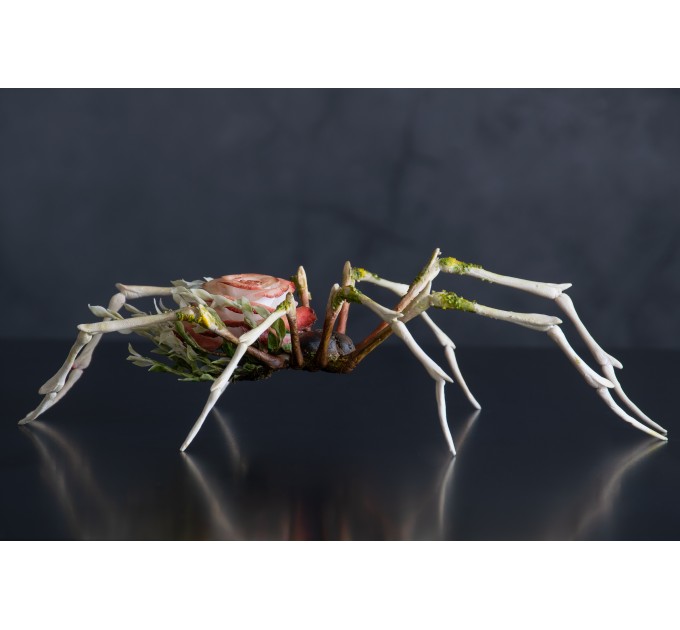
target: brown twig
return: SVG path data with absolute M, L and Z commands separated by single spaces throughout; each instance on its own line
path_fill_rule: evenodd
M 378 326 L 374 331 L 373 331 L 361 342 L 357 345 L 354 351 L 341 358 L 339 364 L 339 371 L 346 373 L 350 372 L 371 352 L 386 340 L 392 334 L 392 330 L 388 325 Z
M 292 356 L 291 354 L 293 367 L 300 368 L 303 366 L 303 357 L 301 349 L 295 308 L 288 309 L 287 316 L 291 339 Z
M 338 317 L 336 329 L 338 333 L 345 334 L 350 306 L 349 302 L 345 301 L 342 306 Z M 343 271 L 342 284 L 343 287 L 354 286 L 355 283 L 352 278 L 352 268 L 349 260 L 344 265 Z
M 430 259 L 426 265 L 410 286 L 408 292 L 402 297 L 395 310 L 399 312 L 403 311 L 421 292 L 437 274 L 439 269 L 438 262 L 438 258 L 440 253 L 440 249 L 435 249 Z
M 328 300 L 321 339 L 319 347 L 315 356 L 315 360 L 320 369 L 325 369 L 328 364 L 328 349 L 335 322 L 339 314 L 342 307 L 340 305 L 333 309 L 333 302 L 336 295 L 340 288 L 336 283 L 332 288 Z

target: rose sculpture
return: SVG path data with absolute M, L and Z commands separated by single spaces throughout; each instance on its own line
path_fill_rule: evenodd
M 232 334 L 237 337 L 259 324 L 285 300 L 287 293 L 296 291 L 294 283 L 288 280 L 260 274 L 232 274 L 209 280 L 203 284 L 202 289 L 212 295 L 227 298 L 229 302 L 219 305 L 213 304 L 214 300 L 206 300 Z M 184 322 L 184 328 L 200 347 L 209 352 L 215 351 L 223 345 L 224 339 L 195 324 Z M 291 342 L 288 332 L 288 322 L 285 318 L 279 321 L 281 329 L 278 335 L 276 329 L 262 335 L 260 341 L 269 345 L 269 350 L 277 350 L 280 346 L 287 350 Z M 312 308 L 305 306 L 297 306 L 296 312 L 298 331 L 308 331 L 317 318 Z M 271 342 L 271 334 L 275 338 Z

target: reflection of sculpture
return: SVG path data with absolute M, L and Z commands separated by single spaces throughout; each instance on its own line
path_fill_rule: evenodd
M 481 408 L 464 382 L 455 357 L 453 341 L 426 315 L 429 308 L 464 311 L 515 324 L 549 335 L 585 380 L 618 416 L 642 431 L 666 441 L 666 431 L 643 413 L 624 393 L 613 370 L 623 366 L 599 346 L 582 323 L 570 298 L 564 292 L 572 285 L 537 282 L 499 275 L 453 258 L 442 258 L 437 248 L 420 274 L 408 285 L 391 281 L 346 263 L 341 286 L 334 285 L 329 296 L 322 330 L 309 330 L 317 317 L 309 306 L 310 298 L 305 271 L 300 267 L 294 282 L 260 274 L 239 274 L 193 282 L 175 281 L 172 287 L 158 287 L 117 285 L 119 292 L 112 297 L 108 307 L 90 307 L 103 322 L 78 325 L 79 335 L 60 370 L 40 388 L 44 400 L 19 423 L 31 422 L 66 395 L 90 363 L 94 349 L 104 333 L 135 331 L 153 341 L 167 361 L 142 356 L 130 347 L 130 360 L 140 366 L 181 376 L 183 380 L 212 381 L 208 400 L 180 449 L 185 451 L 229 383 L 234 379 L 258 380 L 287 367 L 302 370 L 348 373 L 393 333 L 403 341 L 436 383 L 436 398 L 441 428 L 452 455 L 456 453 L 447 422 L 444 386 L 453 380 L 418 345 L 405 324 L 419 316 L 427 322 L 443 349 L 455 378 L 474 407 Z M 432 292 L 432 283 L 439 273 L 459 274 L 503 285 L 554 300 L 575 326 L 600 367 L 603 376 L 594 371 L 576 354 L 560 328 L 561 320 L 548 315 L 510 312 L 484 306 L 447 291 Z M 345 332 L 350 302 L 366 306 L 382 320 L 380 325 L 355 347 Z M 401 298 L 394 310 L 384 307 L 357 290 L 356 285 L 364 280 L 397 293 Z M 157 314 L 147 314 L 127 304 L 129 300 L 144 297 L 173 297 L 179 308 L 173 310 L 156 305 Z M 612 397 L 608 389 L 613 389 L 621 400 L 639 419 L 628 414 Z M 134 315 L 126 319 L 118 313 L 124 305 Z M 296 290 L 302 307 L 293 298 Z
M 602 480 L 599 484 L 589 484 L 575 496 L 561 496 L 563 509 L 555 512 L 550 522 L 546 523 L 544 538 L 564 539 L 562 538 L 579 539 L 585 538 L 612 513 L 624 478 L 636 465 L 664 444 L 657 441 L 648 440 L 624 451 L 605 463 L 599 472 Z
M 172 503 L 165 502 L 152 487 L 132 487 L 122 497 L 104 485 L 94 466 L 73 441 L 56 428 L 42 423 L 37 423 L 24 430 L 34 444 L 42 462 L 46 484 L 54 495 L 73 537 L 81 539 L 168 539 L 201 538 L 206 523 L 199 518 L 192 522 L 189 527 Z
M 126 491 L 122 497 L 99 482 L 93 466 L 71 440 L 53 426 L 38 424 L 26 430 L 40 457 L 48 486 L 55 496 L 73 536 L 84 539 L 157 538 L 241 539 L 372 538 L 441 538 L 446 517 L 445 506 L 453 478 L 454 461 L 444 458 L 433 479 L 427 477 L 412 487 L 411 493 L 403 494 L 403 486 L 422 474 L 420 470 L 401 469 L 403 477 L 396 480 L 391 471 L 373 469 L 338 479 L 330 487 L 327 495 L 317 504 L 292 484 L 271 479 L 276 484 L 270 491 L 248 476 L 251 471 L 233 430 L 223 415 L 215 411 L 228 456 L 217 461 L 218 470 L 194 456 L 185 454 L 183 458 L 187 484 L 180 478 L 176 487 L 182 493 L 165 502 L 152 487 L 137 486 L 134 501 Z M 464 423 L 464 432 L 459 439 L 461 446 L 477 412 Z M 387 486 L 397 484 L 397 492 L 386 487 L 379 476 L 389 473 Z M 139 504 L 147 507 L 140 513 Z
M 214 411 L 226 455 L 208 460 L 186 453 L 174 473 L 171 492 L 159 493 L 157 485 L 133 471 L 134 484 L 118 493 L 102 481 L 108 477 L 100 462 L 89 462 L 73 442 L 53 427 L 39 424 L 27 431 L 40 456 L 49 488 L 53 492 L 74 537 L 82 538 L 269 539 L 444 539 L 461 535 L 456 521 L 472 516 L 456 502 L 468 465 L 476 460 L 472 456 L 477 411 L 464 422 L 457 438 L 460 456 L 452 460 L 443 456 L 427 471 L 420 458 L 410 463 L 399 457 L 377 463 L 372 458 L 341 472 L 332 469 L 330 479 L 324 478 L 310 488 L 307 478 L 324 472 L 313 470 L 287 474 L 286 465 L 270 467 L 269 461 L 250 460 L 247 447 L 227 418 Z M 534 538 L 587 538 L 590 532 L 614 513 L 620 485 L 659 444 L 654 441 L 624 452 L 553 499 L 547 500 L 529 520 Z
M 445 459 L 440 467 L 434 480 L 428 480 L 428 486 L 413 489 L 414 494 L 394 493 L 394 476 L 390 477 L 386 484 L 380 480 L 380 471 L 368 471 L 361 480 L 345 478 L 331 489 L 329 495 L 323 498 L 319 514 L 313 515 L 304 500 L 300 500 L 294 493 L 277 490 L 262 507 L 266 517 L 255 514 L 245 514 L 233 499 L 230 484 L 220 483 L 195 456 L 184 454 L 185 461 L 200 493 L 213 516 L 212 522 L 218 525 L 215 537 L 238 538 L 297 538 L 301 539 L 317 537 L 348 539 L 440 539 L 444 537 L 447 517 L 446 504 L 452 485 L 456 460 Z M 215 413 L 228 447 L 232 467 L 244 471 L 245 467 L 227 420 L 219 411 Z M 475 411 L 465 422 L 458 440 L 460 450 L 479 412 Z M 243 518 L 241 528 L 236 527 L 234 516 L 240 514 Z M 403 482 L 413 472 L 405 469 Z
M 43 423 L 35 424 L 35 430 L 25 431 L 35 446 L 43 463 L 45 477 L 56 497 L 71 530 L 81 538 L 90 538 L 91 531 L 100 527 L 107 522 L 111 522 L 115 513 L 115 507 L 98 484 L 97 480 L 88 462 L 79 450 L 56 429 Z M 103 531 L 98 536 L 107 537 Z

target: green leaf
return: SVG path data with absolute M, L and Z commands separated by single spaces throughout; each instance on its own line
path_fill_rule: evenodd
M 280 318 L 273 323 L 268 332 L 267 345 L 268 352 L 277 352 L 281 346 L 282 341 L 285 336 L 286 332 L 285 324 L 282 318 Z
M 281 340 L 273 327 L 268 330 L 267 339 L 267 350 L 272 353 L 277 351 L 280 346 Z
M 237 299 L 237 304 L 244 316 L 244 320 L 251 329 L 257 326 L 257 322 L 253 308 L 248 299 L 244 297 Z
M 213 381 L 222 373 L 235 351 L 235 345 L 225 340 L 219 349 L 209 352 L 200 347 L 187 332 L 182 322 L 170 322 L 159 325 L 155 325 L 136 331 L 140 336 L 150 340 L 156 346 L 149 351 L 163 360 L 142 356 L 129 344 L 128 349 L 131 355 L 126 358 L 135 365 L 156 373 L 161 372 L 175 375 L 181 381 L 205 382 Z M 250 358 L 245 357 L 234 372 L 233 380 L 255 380 L 265 378 L 272 373 L 271 369 Z M 246 299 L 245 303 L 247 310 L 250 306 Z M 140 310 L 140 314 L 147 315 Z
M 256 305 L 252 305 L 253 310 L 264 319 L 265 319 L 271 314 L 267 309 L 262 306 L 255 304 Z
M 234 355 L 236 349 L 236 345 L 225 340 L 222 345 L 221 348 L 226 355 L 230 358 Z
M 285 337 L 286 331 L 285 324 L 282 317 L 274 322 L 271 328 L 273 328 L 281 341 Z
M 280 345 L 280 341 L 275 333 L 271 328 L 268 332 L 267 343 L 267 347 L 268 351 L 272 353 L 277 351 Z
M 198 344 L 186 331 L 183 325 L 183 322 L 175 322 L 175 329 L 185 343 L 187 345 L 195 350 L 195 351 L 200 353 L 204 351 Z

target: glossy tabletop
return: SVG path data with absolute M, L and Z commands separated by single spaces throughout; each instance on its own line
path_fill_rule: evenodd
M 433 382 L 404 348 L 390 345 L 366 360 L 352 376 L 284 371 L 263 382 L 231 384 L 186 454 L 178 449 L 206 399 L 208 384 L 180 383 L 165 374 L 149 374 L 126 361 L 126 344 L 104 339 L 92 365 L 70 394 L 38 421 L 20 429 L 15 423 L 40 401 L 36 390 L 60 365 L 70 345 L 64 342 L 4 342 L 0 439 L 0 539 L 679 539 L 680 527 L 680 434 L 677 409 L 680 351 L 632 350 L 615 353 L 625 366 L 618 376 L 630 397 L 669 432 L 670 441 L 664 444 L 630 427 L 608 410 L 557 349 L 458 349 L 459 363 L 468 383 L 484 408 L 475 414 L 456 385 L 446 386 L 449 421 L 459 454 L 451 460 L 438 423 Z

